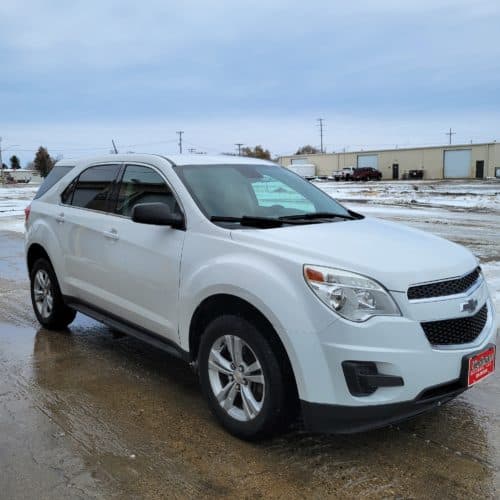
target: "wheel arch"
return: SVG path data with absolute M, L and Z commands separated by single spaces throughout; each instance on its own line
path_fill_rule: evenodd
M 201 336 L 210 322 L 216 318 L 223 315 L 232 314 L 242 317 L 253 324 L 270 340 L 271 346 L 274 352 L 283 363 L 285 373 L 290 379 L 294 397 L 298 400 L 298 392 L 296 378 L 290 358 L 282 341 L 272 324 L 264 314 L 256 307 L 247 301 L 239 297 L 230 294 L 220 293 L 206 298 L 199 304 L 192 316 L 189 329 L 189 350 L 191 361 L 197 360 Z
M 47 252 L 41 244 L 37 243 L 32 243 L 29 247 L 27 252 L 26 259 L 28 270 L 30 272 L 35 262 L 40 258 L 46 258 L 52 266 L 53 265 L 51 260 Z

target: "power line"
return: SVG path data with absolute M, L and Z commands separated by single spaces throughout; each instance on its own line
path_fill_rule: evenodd
M 6 151 L 10 148 L 20 146 L 18 145 L 11 145 L 6 148 L 2 149 L 2 137 L 0 137 L 0 170 L 3 166 L 2 153 L 2 151 Z
M 111 140 L 114 152 L 114 154 L 118 154 L 118 151 L 114 141 L 114 139 Z
M 179 131 L 175 132 L 179 135 L 179 143 L 178 141 L 179 149 L 179 153 L 182 154 L 182 134 L 185 132 L 183 131 Z

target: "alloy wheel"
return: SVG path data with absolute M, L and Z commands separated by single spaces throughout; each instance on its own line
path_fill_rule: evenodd
M 38 312 L 43 319 L 49 318 L 52 312 L 54 299 L 53 300 L 52 285 L 51 280 L 47 271 L 43 269 L 39 269 L 35 274 L 33 287 L 34 299 Z
M 228 415 L 240 421 L 250 421 L 257 417 L 263 406 L 265 394 L 265 380 L 261 364 L 255 353 L 247 343 L 239 337 L 234 335 L 225 335 L 217 339 L 213 344 L 209 354 L 208 365 L 209 377 L 211 388 L 219 404 Z

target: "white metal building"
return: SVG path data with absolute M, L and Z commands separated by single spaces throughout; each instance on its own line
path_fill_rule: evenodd
M 380 170 L 384 179 L 401 179 L 409 176 L 411 172 L 420 172 L 424 179 L 465 178 L 500 178 L 500 143 L 490 143 L 434 146 L 428 147 L 408 148 L 361 151 L 285 156 L 279 158 L 279 163 L 286 167 L 299 163 L 304 164 L 314 165 L 316 175 L 330 175 L 335 171 L 347 167 L 372 167 Z

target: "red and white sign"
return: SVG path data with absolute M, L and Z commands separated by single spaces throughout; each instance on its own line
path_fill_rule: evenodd
M 495 358 L 496 350 L 493 345 L 486 350 L 470 358 L 469 357 L 468 374 L 468 385 L 469 387 L 484 379 L 490 375 L 495 371 Z

